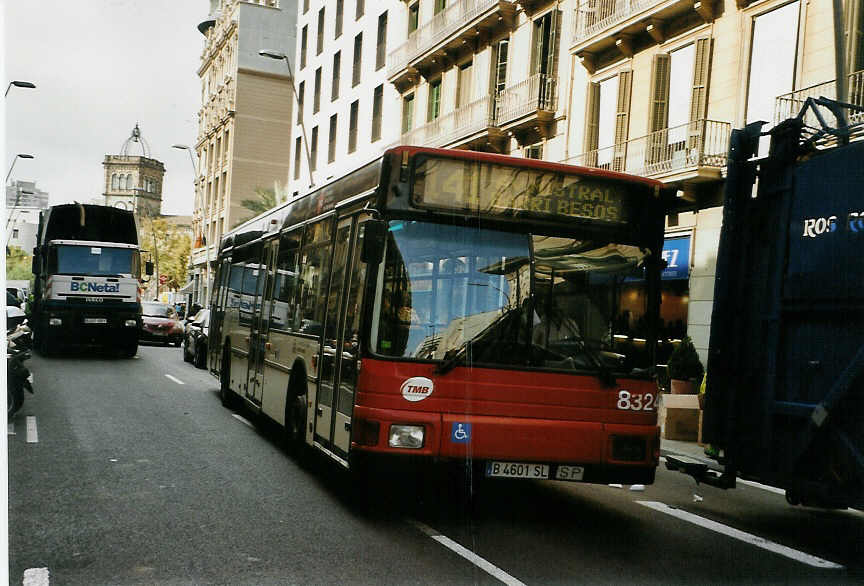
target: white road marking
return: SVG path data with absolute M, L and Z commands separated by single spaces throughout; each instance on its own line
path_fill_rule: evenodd
M 165 374 L 165 377 L 180 385 L 185 385 L 185 383 L 177 378 L 169 374 Z
M 652 509 L 700 526 L 710 530 L 739 540 L 799 562 L 818 568 L 829 569 L 843 569 L 844 566 L 823 559 L 788 547 L 691 513 L 656 501 L 635 501 L 640 504 Z
M 23 578 L 23 586 L 49 586 L 49 569 L 44 567 L 42 568 L 33 568 L 25 570 Z
M 526 586 L 520 581 L 463 546 L 436 531 L 430 527 L 420 522 L 411 519 L 407 520 L 418 529 L 425 534 L 478 567 L 505 584 L 512 586 Z
M 254 428 L 254 424 L 245 418 L 237 414 L 232 414 L 232 416 L 248 426 Z
M 16 435 L 15 429 L 14 426 L 14 422 L 9 422 L 7 426 L 7 435 Z
M 26 443 L 38 443 L 38 433 L 36 420 L 36 416 L 26 416 Z

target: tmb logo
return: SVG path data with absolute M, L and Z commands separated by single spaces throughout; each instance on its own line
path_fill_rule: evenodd
M 414 402 L 420 401 L 428 397 L 434 391 L 434 385 L 432 381 L 425 377 L 411 377 L 403 382 L 401 386 L 401 394 L 407 401 Z
M 73 292 L 119 293 L 120 289 L 119 283 L 103 283 L 81 282 L 72 281 L 70 289 Z

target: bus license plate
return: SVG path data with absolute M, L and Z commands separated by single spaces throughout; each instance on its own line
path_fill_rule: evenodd
M 107 318 L 85 318 L 84 321 L 85 324 L 107 324 Z
M 549 466 L 544 464 L 522 463 L 494 461 L 489 461 L 486 466 L 486 477 L 493 477 L 525 478 L 532 479 L 549 479 Z

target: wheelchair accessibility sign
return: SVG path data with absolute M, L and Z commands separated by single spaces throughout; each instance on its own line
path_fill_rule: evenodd
M 451 441 L 454 443 L 469 443 L 471 438 L 471 423 L 453 423 L 451 427 Z

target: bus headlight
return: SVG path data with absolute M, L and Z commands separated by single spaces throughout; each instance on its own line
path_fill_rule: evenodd
M 138 325 L 137 324 L 136 320 L 132 319 L 129 319 L 125 320 L 124 325 L 128 327 L 135 327 Z
M 423 447 L 424 443 L 424 427 L 419 425 L 390 425 L 389 446 L 397 448 L 419 449 Z
M 49 326 L 58 326 L 62 325 L 62 320 L 61 318 L 51 317 L 53 318 L 49 318 Z

